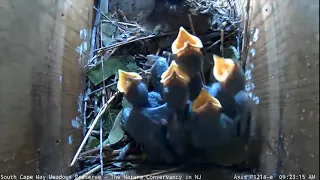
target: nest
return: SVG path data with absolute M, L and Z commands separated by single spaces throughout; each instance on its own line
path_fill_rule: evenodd
M 212 177 L 222 176 L 218 179 L 234 179 L 234 173 L 239 173 L 245 169 L 243 164 L 234 166 L 228 169 L 216 165 L 203 167 L 200 171 L 193 166 L 203 162 L 196 162 L 174 166 L 154 166 L 144 164 L 144 157 L 140 147 L 136 145 L 132 147 L 132 138 L 120 127 L 122 108 L 128 106 L 127 102 L 122 100 L 122 95 L 117 91 L 118 69 L 138 73 L 143 77 L 143 81 L 148 85 L 150 84 L 150 69 L 157 56 L 169 58 L 173 56 L 170 52 L 172 42 L 176 38 L 180 25 L 201 39 L 203 46 L 202 52 L 204 56 L 203 80 L 207 83 L 214 81 L 212 70 L 213 64 L 212 58 L 214 54 L 235 60 L 240 62 L 240 54 L 242 34 L 242 24 L 235 10 L 233 1 L 225 1 L 187 0 L 173 12 L 169 10 L 164 2 L 157 2 L 151 14 L 142 18 L 132 17 L 117 7 L 109 7 L 109 12 L 104 12 L 100 4 L 95 7 L 96 15 L 92 36 L 94 44 L 91 48 L 88 61 L 85 66 L 86 72 L 86 86 L 84 102 L 84 116 L 86 120 L 82 122 L 84 139 L 73 160 L 71 165 L 78 164 L 78 172 L 72 175 L 75 179 L 84 178 L 89 175 L 95 175 L 102 174 L 112 176 L 122 174 L 137 176 L 142 179 L 152 175 L 168 174 L 174 176 L 187 175 L 175 172 L 192 167 L 192 171 L 199 175 L 200 172 Z M 195 174 L 189 171 L 193 178 Z

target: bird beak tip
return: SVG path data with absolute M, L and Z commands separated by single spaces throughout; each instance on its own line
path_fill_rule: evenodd
M 232 72 L 235 67 L 235 64 L 232 59 L 225 58 L 215 55 L 213 55 L 214 65 L 213 74 L 215 78 L 216 79 L 220 82 L 225 82 L 228 78 Z
M 124 71 L 120 69 L 118 71 L 119 78 L 118 76 L 119 79 L 117 83 L 117 88 L 119 91 L 119 92 L 123 93 L 124 91 L 124 87 L 123 87 L 125 82 L 126 76 Z
M 221 57 L 217 55 L 214 54 L 213 57 L 213 59 L 216 63 L 216 61 L 223 60 L 223 57 Z
M 177 67 L 178 66 L 175 60 L 172 60 L 171 65 L 170 63 L 170 68 L 172 66 L 173 67 Z
M 160 82 L 164 85 L 166 86 L 173 78 L 173 77 L 177 77 L 177 81 L 178 80 L 185 84 L 188 84 L 190 80 L 189 76 L 181 70 L 175 61 L 172 61 L 168 69 L 161 75 L 161 79 Z
M 203 45 L 200 39 L 197 37 L 191 34 L 187 31 L 181 26 L 179 29 L 178 35 L 174 42 L 173 42 L 171 47 L 173 55 L 174 54 L 179 54 L 179 52 L 187 48 L 188 47 L 192 47 L 195 49 L 199 51 L 203 46 Z

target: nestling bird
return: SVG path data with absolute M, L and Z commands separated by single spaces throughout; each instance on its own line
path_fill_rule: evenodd
M 232 119 L 236 117 L 237 116 L 237 112 L 236 107 L 235 100 L 233 95 L 225 91 L 221 84 L 222 83 L 216 82 L 208 86 L 204 86 L 204 89 L 206 89 L 210 95 L 218 99 L 221 104 L 222 107 L 220 112 L 226 115 Z
M 190 81 L 190 80 L 189 76 L 180 69 L 175 61 L 172 61 L 170 67 L 162 74 L 160 83 L 161 82 L 163 84 L 164 88 L 164 100 L 168 103 L 168 107 L 171 108 L 180 108 L 184 106 L 187 100 L 188 94 L 188 90 L 187 86 Z
M 177 57 L 176 62 L 183 71 L 187 73 L 187 75 L 191 78 L 198 73 L 201 72 L 203 64 L 203 56 L 200 49 L 203 47 L 201 40 L 197 37 L 189 33 L 182 27 L 180 27 L 179 32 L 177 37 L 172 44 L 171 48 L 173 55 L 174 53 Z
M 213 74 L 217 81 L 220 82 L 223 89 L 230 94 L 234 95 L 239 92 L 239 91 L 244 90 L 245 83 L 245 79 L 244 74 L 239 64 L 235 62 L 231 59 L 223 58 L 216 55 L 213 56 L 214 62 Z
M 124 119 L 122 125 L 124 129 L 134 140 L 142 145 L 147 155 L 147 159 L 153 162 L 163 162 L 170 163 L 174 162 L 176 157 L 169 144 L 167 140 L 167 120 L 166 120 L 168 113 L 166 104 L 165 104 L 155 108 L 137 108 L 133 107 L 133 109 L 127 108 L 124 111 Z
M 162 74 L 161 78 L 161 82 L 164 87 L 164 98 L 167 103 L 168 111 L 167 122 L 168 120 L 168 129 L 167 127 L 168 132 L 167 137 L 168 135 L 168 140 L 175 152 L 181 157 L 187 153 L 188 148 L 189 144 L 189 140 L 187 136 L 187 132 L 185 127 L 185 123 L 187 119 L 188 111 L 188 105 L 186 104 L 188 96 L 188 83 L 190 82 L 190 78 L 178 66 L 175 61 L 172 61 L 170 66 L 167 71 Z
M 152 66 L 150 73 L 151 73 L 151 80 L 153 87 L 154 85 L 155 91 L 162 95 L 163 87 L 162 83 L 160 82 L 161 80 L 161 76 L 168 68 L 168 63 L 166 58 L 159 56 L 155 61 L 155 62 Z
M 215 64 L 213 72 L 215 77 L 219 82 L 214 83 L 208 86 L 204 85 L 201 79 L 200 73 L 199 73 L 192 77 L 189 83 L 189 99 L 192 101 L 199 96 L 200 93 L 203 87 L 210 95 L 216 98 L 220 102 L 222 107 L 220 111 L 224 114 L 233 119 L 238 115 L 237 108 L 241 106 L 236 104 L 236 99 L 239 103 L 239 99 L 244 97 L 243 93 L 240 97 L 235 95 L 240 92 L 244 89 L 244 75 L 241 68 L 234 62 L 230 59 L 225 59 L 214 55 Z
M 237 116 L 237 112 L 235 98 L 237 93 L 238 93 L 244 89 L 245 81 L 244 74 L 238 63 L 234 62 L 232 59 L 224 58 L 223 58 L 216 55 L 213 56 L 214 62 L 213 75 L 219 83 L 215 83 L 215 88 L 216 86 L 218 90 L 215 96 L 221 103 L 223 107 L 222 112 L 229 116 L 229 117 L 233 119 Z
M 168 110 L 166 104 L 156 107 L 151 108 L 147 106 L 148 102 L 148 92 L 145 85 L 141 80 L 142 78 L 137 73 L 127 72 L 119 70 L 119 80 L 117 86 L 119 91 L 124 93 L 126 99 L 131 103 L 133 107 L 124 109 L 123 113 L 124 120 L 122 121 L 122 125 L 125 131 L 137 142 L 143 145 L 144 149 L 145 149 L 149 159 L 152 161 L 164 161 L 170 163 L 175 160 L 174 153 L 170 148 L 170 146 L 167 140 L 167 129 L 166 131 L 167 123 Z M 140 128 L 143 127 L 143 130 Z
M 119 80 L 117 84 L 117 88 L 120 92 L 125 94 L 125 98 L 136 107 L 146 107 L 148 104 L 148 90 L 146 86 L 142 81 L 142 77 L 137 73 L 133 72 L 127 72 L 119 69 L 118 72 L 119 76 Z
M 202 158 L 210 162 L 213 162 L 220 165 L 227 166 L 238 164 L 242 163 L 246 161 L 248 156 L 248 152 L 249 152 L 247 148 L 249 140 L 250 130 L 250 113 L 251 113 L 248 101 L 248 95 L 243 91 L 239 91 L 236 95 L 232 97 L 234 101 L 233 105 L 228 107 L 236 110 L 235 115 L 232 119 L 234 126 L 230 132 L 231 136 L 229 140 L 219 146 L 215 146 L 211 148 L 206 148 L 203 154 Z M 227 110 L 228 114 L 231 111 Z M 215 83 L 218 84 L 220 83 Z
M 155 92 L 148 92 L 148 90 L 146 84 L 142 82 L 142 78 L 138 73 L 132 72 L 127 72 L 122 70 L 118 70 L 119 78 L 119 80 L 117 84 L 118 91 L 125 94 L 125 98 L 134 106 L 138 108 L 139 107 L 156 107 L 160 105 L 164 104 L 163 100 L 160 94 Z
M 222 107 L 219 100 L 210 95 L 205 89 L 202 89 L 199 95 L 192 104 L 192 111 L 194 114 L 192 119 L 188 125 L 190 130 L 191 134 L 193 145 L 197 148 L 205 149 L 210 147 L 217 146 L 221 145 L 231 140 L 236 132 L 235 130 L 236 126 L 233 122 L 231 118 L 226 115 L 221 113 L 220 111 Z
M 251 108 L 249 104 L 249 98 L 246 92 L 244 91 L 240 91 L 234 96 L 236 112 L 237 116 L 234 118 L 234 122 L 239 124 L 239 129 L 238 136 L 249 136 L 249 134 L 244 133 L 246 132 L 248 133 L 250 126 Z

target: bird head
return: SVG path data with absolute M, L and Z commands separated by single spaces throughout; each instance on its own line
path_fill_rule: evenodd
M 213 74 L 216 79 L 221 83 L 222 83 L 226 82 L 232 73 L 232 72 L 235 68 L 235 64 L 233 60 L 217 56 L 218 55 L 214 55 L 213 57 L 214 61 L 214 65 Z
M 179 84 L 183 84 L 187 86 L 187 85 L 190 81 L 190 79 L 188 75 L 181 70 L 175 61 L 172 61 L 170 66 L 169 67 L 161 76 L 161 80 L 160 82 L 165 86 L 175 85 Z
M 182 27 L 180 27 L 179 32 L 177 37 L 172 44 L 171 49 L 173 54 L 176 55 L 176 59 L 177 63 L 183 71 L 187 73 L 190 77 L 192 77 L 198 73 L 201 72 L 203 64 L 203 56 L 201 52 L 201 48 L 203 47 L 201 40 L 197 37 L 189 33 Z
M 177 37 L 172 44 L 171 49 L 173 54 L 176 54 L 178 57 L 183 55 L 192 53 L 196 52 L 200 52 L 200 49 L 203 48 L 203 45 L 200 39 L 197 37 L 189 33 L 182 27 L 180 27 L 179 32 Z
M 133 72 L 128 72 L 118 69 L 119 79 L 117 85 L 117 89 L 122 93 L 127 94 L 128 90 L 132 84 L 141 82 L 142 81 L 142 77 L 137 73 Z
M 184 108 L 184 106 L 187 100 L 188 96 L 188 84 L 190 81 L 190 79 L 188 75 L 182 71 L 176 63 L 177 62 L 173 61 L 172 62 L 168 69 L 162 74 L 161 78 L 161 82 L 164 86 L 163 91 L 164 98 L 170 108 Z
M 219 114 L 220 110 L 222 107 L 219 101 L 219 100 L 212 96 L 204 89 L 202 89 L 199 95 L 194 101 L 192 105 L 192 111 L 196 113 L 196 114 L 200 114 L 204 113 L 208 114 L 215 115 Z
M 241 90 L 244 89 L 245 80 L 243 72 L 239 65 L 231 59 L 227 58 L 220 57 L 216 55 L 213 56 L 214 63 L 213 74 L 217 81 L 220 82 L 224 90 L 228 91 L 233 94 L 235 94 Z

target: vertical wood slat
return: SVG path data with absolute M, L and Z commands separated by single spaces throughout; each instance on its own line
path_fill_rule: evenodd
M 89 42 L 91 27 L 93 1 L 77 0 L 30 0 L 26 1 L 14 0 L 1 0 L 0 5 L 0 104 L 0 174 L 17 174 L 21 173 L 32 174 L 69 174 L 69 166 L 71 159 L 81 140 L 81 130 L 72 127 L 71 121 L 76 118 L 80 119 L 81 112 L 78 106 L 79 95 L 83 92 L 83 65 L 87 57 L 88 50 L 80 56 L 76 49 L 81 45 L 82 49 L 89 48 Z M 87 36 L 80 38 L 80 32 L 86 32 Z
M 315 1 L 281 0 L 283 1 L 265 0 L 251 1 L 251 7 L 249 24 L 251 29 L 250 37 L 251 45 L 248 50 L 247 65 L 247 75 L 249 78 L 251 70 L 252 79 L 248 78 L 247 84 L 254 83 L 254 90 L 250 90 L 252 97 L 256 96 L 259 100 L 259 104 L 254 104 L 253 109 L 253 117 L 254 125 L 252 133 L 253 139 L 258 139 L 262 141 L 262 151 L 259 158 L 260 163 L 259 171 L 266 174 L 287 174 L 291 173 L 298 174 L 315 174 L 319 175 L 319 15 L 319 2 Z M 254 41 L 255 32 L 259 32 L 257 42 Z M 261 136 L 260 138 L 255 130 L 261 129 Z

